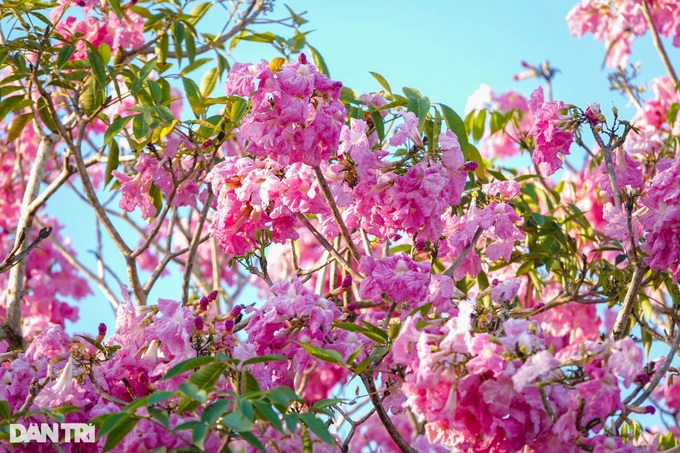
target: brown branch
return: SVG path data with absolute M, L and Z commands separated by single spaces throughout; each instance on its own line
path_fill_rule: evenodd
M 461 265 L 468 253 L 473 250 L 477 242 L 483 233 L 483 229 L 480 227 L 478 227 L 474 234 L 472 239 L 469 244 L 465 246 L 453 263 L 442 274 L 451 277 L 456 269 Z
M 626 328 L 628 324 L 632 310 L 642 283 L 644 276 L 647 271 L 647 267 L 641 264 L 640 266 L 636 266 L 634 272 L 632 280 L 625 296 L 621 307 L 617 315 L 614 326 L 612 331 L 612 335 L 615 340 L 619 340 L 624 337 Z
M 49 135 L 42 138 L 31 169 L 21 205 L 17 229 L 19 233 L 15 240 L 15 253 L 20 254 L 26 249 L 25 238 L 30 229 L 36 212 L 29 209 L 32 202 L 37 198 L 42 180 L 53 148 L 58 139 L 58 135 Z M 21 330 L 21 305 L 26 267 L 26 260 L 20 260 L 15 266 L 11 267 L 9 278 L 7 284 L 7 308 L 5 321 L 0 328 L 0 339 L 6 339 L 12 348 L 23 348 L 24 342 Z
M 367 373 L 361 373 L 360 376 L 362 381 L 367 389 L 368 395 L 382 423 L 390 436 L 403 453 L 418 453 L 412 448 L 411 448 L 398 431 L 384 408 L 372 375 Z
M 341 266 L 343 266 L 352 277 L 358 280 L 363 280 L 363 278 L 340 254 L 328 241 L 309 221 L 303 213 L 297 213 L 297 217 L 307 228 L 322 246 L 329 251 Z
M 650 31 L 654 45 L 671 80 L 677 85 L 678 81 L 677 75 L 671 63 L 652 18 L 650 8 L 647 0 L 642 0 L 642 11 Z
M 32 243 L 25 247 L 23 251 L 17 253 L 19 248 L 16 244 L 12 250 L 0 264 L 0 273 L 4 273 L 11 268 L 16 265 L 22 260 L 45 239 L 50 236 L 51 232 L 54 230 L 48 226 L 41 229 L 38 236 Z M 19 244 L 23 243 L 25 233 L 23 230 L 20 234 Z
M 361 257 L 342 218 L 342 217 L 336 204 L 331 191 L 320 167 L 316 166 L 314 169 L 321 188 L 322 193 L 331 210 L 333 216 L 336 223 L 340 229 L 342 235 L 347 243 L 353 258 L 359 263 Z

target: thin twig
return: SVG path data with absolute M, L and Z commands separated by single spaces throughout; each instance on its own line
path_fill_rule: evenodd
M 328 241 L 309 221 L 303 213 L 297 213 L 297 217 L 307 228 L 322 246 L 332 254 L 335 258 L 348 272 L 354 278 L 358 280 L 363 280 L 363 278 L 339 253 Z
M 185 270 L 183 278 L 182 293 L 182 304 L 185 305 L 188 301 L 189 282 L 200 240 L 200 236 L 210 208 L 212 203 L 213 191 L 209 190 L 195 230 L 190 243 L 189 253 L 187 257 Z
M 335 221 L 339 228 L 349 248 L 353 258 L 359 263 L 361 257 L 342 218 L 342 217 L 336 204 L 331 191 L 320 167 L 316 166 L 314 168 L 316 176 L 321 188 L 321 191 L 326 201 L 330 208 Z
M 377 390 L 374 379 L 372 375 L 364 372 L 360 374 L 361 379 L 367 389 L 368 395 L 381 421 L 391 438 L 404 453 L 417 453 L 403 438 L 394 425 L 390 417 L 382 405 L 382 402 Z
M 641 2 L 643 7 L 642 11 L 650 31 L 654 45 L 658 52 L 665 68 L 669 76 L 676 86 L 678 82 L 678 77 L 669 59 L 669 58 L 652 18 L 648 2 L 645 0 Z
M 466 257 L 474 248 L 476 243 L 483 233 L 483 229 L 480 227 L 478 227 L 474 234 L 472 239 L 469 244 L 466 245 L 452 264 L 442 274 L 451 277 L 455 271 L 462 263 Z

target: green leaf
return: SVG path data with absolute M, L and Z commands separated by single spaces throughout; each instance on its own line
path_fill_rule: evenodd
M 263 453 L 266 453 L 266 450 L 264 446 L 252 433 L 246 432 L 242 432 L 240 433 L 239 433 L 242 439 L 245 440 L 259 451 Z
M 186 382 L 178 385 L 178 390 L 183 394 L 192 400 L 202 403 L 206 402 L 207 398 L 207 392 L 204 390 L 199 388 L 196 384 L 190 382 Z M 183 413 L 187 409 L 182 409 L 183 404 L 180 404 L 178 408 L 178 412 Z
M 265 362 L 280 361 L 286 361 L 289 359 L 283 355 L 277 354 L 271 354 L 269 355 L 257 356 L 246 360 L 241 363 L 242 367 L 253 364 Z
M 373 109 L 370 113 L 372 119 L 380 142 L 384 140 L 385 136 L 385 132 L 383 119 L 379 111 Z
M 670 126 L 673 126 L 677 118 L 678 111 L 680 110 L 680 104 L 678 103 L 673 103 L 669 108 L 667 112 L 666 117 L 667 121 Z
M 122 131 L 134 116 L 129 116 L 125 117 L 120 117 L 113 121 L 109 126 L 104 134 L 103 145 L 107 145 L 115 137 Z
M 111 7 L 119 21 L 121 24 L 123 19 L 122 16 L 120 1 L 118 0 L 108 0 Z
M 226 363 L 218 362 L 214 362 L 208 364 L 194 373 L 189 377 L 188 381 L 198 386 L 199 389 L 207 390 L 215 384 L 227 367 Z
M 653 339 L 651 335 L 647 330 L 643 329 L 641 329 L 641 336 L 643 347 L 645 353 L 645 357 L 648 359 L 651 348 L 653 341 Z
M 198 87 L 194 81 L 188 78 L 182 77 L 182 81 L 188 101 L 195 116 L 198 118 L 202 110 L 201 107 L 201 103 L 203 102 L 203 98 L 200 91 Z
M 195 39 L 192 33 L 188 33 L 185 37 L 185 47 L 188 59 L 190 64 L 194 62 L 196 57 L 196 52 Z
M 317 50 L 317 49 L 307 43 L 308 49 L 309 47 L 310 54 L 312 61 L 318 72 L 324 74 L 330 78 L 330 73 L 325 61 L 321 55 Z
M 0 400 L 0 418 L 3 420 L 10 420 L 11 414 L 10 406 L 9 406 L 8 402 L 4 400 Z
M 81 96 L 81 99 L 83 103 L 83 109 L 86 114 L 92 114 L 104 101 L 105 97 L 105 93 L 103 88 L 93 79 L 88 82 L 85 87 Z
M 0 102 L 0 120 L 4 119 L 14 108 L 19 102 L 25 99 L 25 95 L 16 95 L 7 98 Z
M 57 127 L 51 114 L 47 103 L 44 98 L 40 97 L 37 102 L 37 111 L 40 118 L 43 123 L 51 132 L 56 133 L 57 131 Z
M 233 123 L 237 123 L 247 114 L 248 110 L 248 102 L 242 98 L 234 97 L 230 97 L 230 100 L 233 102 L 230 110 L 230 115 L 229 120 Z
M 190 25 L 195 26 L 202 17 L 206 14 L 213 4 L 213 2 L 205 2 L 197 5 L 193 8 L 189 14 L 190 18 L 186 20 Z
M 187 360 L 176 365 L 171 368 L 165 375 L 161 380 L 166 380 L 172 378 L 181 374 L 187 371 L 198 368 L 203 365 L 213 362 L 216 360 L 214 357 L 206 356 L 202 356 Z
M 142 140 L 146 138 L 150 130 L 148 122 L 146 120 L 146 114 L 138 114 L 133 117 L 132 128 L 134 137 L 138 140 Z
M 474 141 L 479 141 L 482 137 L 485 131 L 485 124 L 487 112 L 486 110 L 480 110 L 477 114 L 474 121 L 473 126 L 473 131 L 472 129 L 473 137 Z
M 71 44 L 65 44 L 59 51 L 57 58 L 56 64 L 57 68 L 61 69 L 69 60 L 77 48 Z
M 284 412 L 289 409 L 291 401 L 301 401 L 301 399 L 293 390 L 286 386 L 280 386 L 273 390 L 270 390 L 267 394 L 268 398 L 274 403 L 281 412 Z
M 135 415 L 126 414 L 116 423 L 108 435 L 104 447 L 104 452 L 108 452 L 119 444 L 122 439 L 135 427 L 139 419 Z
M 99 56 L 101 57 L 103 65 L 107 65 L 110 61 L 111 57 L 111 49 L 109 45 L 103 42 L 99 45 L 98 52 Z
M 154 405 L 164 401 L 174 396 L 176 396 L 176 392 L 157 390 L 149 396 L 148 405 Z
M 333 445 L 335 442 L 334 438 L 332 437 L 325 424 L 318 418 L 314 414 L 308 413 L 299 414 L 301 421 L 324 442 L 328 444 Z
M 147 409 L 150 415 L 157 420 L 161 422 L 166 429 L 168 429 L 169 425 L 169 417 L 168 413 L 162 410 L 152 407 L 148 407 Z
M 217 422 L 229 409 L 233 402 L 229 400 L 217 400 L 204 409 L 201 415 L 201 422 L 211 425 Z
M 219 78 L 219 74 L 216 68 L 212 68 L 205 73 L 201 80 L 200 92 L 203 98 L 209 97 L 214 89 L 216 85 Z
M 152 72 L 156 69 L 158 62 L 158 58 L 153 58 L 145 63 L 138 75 L 138 78 L 143 79 L 147 79 Z
M 313 345 L 300 342 L 295 342 L 299 345 L 304 349 L 312 356 L 320 360 L 331 363 L 336 364 L 342 364 L 342 356 L 337 351 L 329 349 L 330 350 L 325 350 Z
M 286 425 L 286 426 L 290 432 L 295 432 L 296 430 L 297 424 L 299 420 L 299 414 L 297 413 L 287 413 L 289 414 L 284 414 L 284 418 Z
M 296 25 L 302 25 L 308 22 L 308 21 L 299 15 L 294 12 L 288 5 L 284 5 L 288 11 L 290 15 L 291 18 Z
M 112 172 L 118 168 L 119 162 L 119 148 L 117 143 L 115 140 L 110 143 L 109 148 L 109 152 L 107 158 L 107 162 L 105 172 L 105 188 L 113 178 Z
M 203 424 L 196 424 L 193 430 L 192 437 L 192 443 L 200 449 L 204 448 L 205 439 L 208 433 L 208 427 Z
M 239 411 L 234 411 L 222 417 L 221 424 L 230 428 L 235 431 L 239 432 L 248 431 L 252 430 L 253 426 L 252 422 L 243 412 Z
M 29 112 L 20 116 L 13 120 L 8 132 L 7 143 L 11 142 L 18 138 L 23 130 L 34 117 L 33 113 Z
M 388 93 L 389 93 L 393 92 L 389 84 L 385 78 L 381 75 L 375 72 L 369 72 Z
M 88 57 L 92 70 L 92 74 L 98 88 L 102 90 L 106 88 L 106 72 L 104 64 L 102 59 L 98 52 L 88 51 L 87 52 Z
M 362 320 L 362 324 L 378 338 L 380 338 L 382 342 L 386 342 L 388 340 L 388 336 L 386 332 L 370 323 Z
M 467 134 L 464 121 L 462 119 L 454 110 L 444 104 L 440 104 L 446 125 L 457 137 L 461 147 L 468 143 Z
M 283 426 L 279 415 L 273 410 L 271 406 L 261 401 L 256 400 L 252 403 L 256 412 L 261 419 L 267 422 L 275 429 L 280 432 L 283 432 Z
M 167 33 L 163 33 L 159 38 L 156 43 L 156 45 L 154 49 L 154 53 L 158 56 L 158 62 L 164 64 L 167 60 L 168 55 L 169 51 L 169 41 Z

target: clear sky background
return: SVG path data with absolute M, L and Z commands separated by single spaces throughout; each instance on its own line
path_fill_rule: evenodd
M 303 31 L 313 30 L 307 40 L 321 52 L 330 70 L 331 76 L 360 93 L 381 90 L 368 71 L 381 73 L 396 91 L 405 86 L 417 88 L 433 102 L 442 102 L 462 113 L 468 97 L 482 84 L 490 85 L 497 93 L 513 88 L 527 96 L 540 84 L 536 78 L 515 83 L 511 76 L 523 70 L 519 63 L 522 59 L 536 65 L 546 59 L 561 71 L 553 82 L 555 99 L 583 106 L 591 102 L 600 102 L 605 112 L 614 104 L 624 113 L 627 100 L 608 90 L 607 70 L 603 68 L 604 44 L 588 36 L 578 40 L 569 34 L 565 17 L 576 1 L 519 0 L 515 1 L 490 0 L 482 1 L 432 0 L 425 2 L 413 0 L 350 0 L 338 1 L 316 0 L 292 0 L 287 4 L 296 12 L 308 11 L 304 16 L 309 22 L 301 27 Z M 95 243 L 93 214 L 86 205 L 70 196 L 59 196 L 50 202 L 48 210 L 65 225 L 64 235 L 74 238 L 74 247 L 85 262 L 94 265 L 94 258 L 89 251 Z M 98 322 L 107 322 L 112 333 L 115 318 L 108 302 L 93 284 L 95 295 L 79 303 L 81 320 L 67 325 L 69 332 L 95 332 Z M 643 61 L 641 76 L 644 81 L 664 74 L 650 40 L 647 36 L 634 43 L 632 62 Z M 267 44 L 241 42 L 233 55 L 242 63 L 277 56 Z M 153 303 L 159 297 L 180 298 L 179 284 L 165 279 L 148 299 Z M 215 32 L 221 29 L 220 18 L 215 8 L 210 15 Z M 283 3 L 277 1 L 275 11 L 268 16 L 275 18 L 285 13 Z M 122 260 L 111 259 L 109 265 L 122 269 Z M 669 46 L 671 59 L 677 61 L 680 53 Z M 289 31 L 280 29 L 275 32 L 285 36 Z M 117 254 L 112 245 L 107 245 L 108 251 Z

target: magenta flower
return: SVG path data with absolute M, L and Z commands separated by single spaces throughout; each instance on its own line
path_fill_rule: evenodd
M 360 271 L 367 276 L 360 284 L 360 297 L 367 298 L 381 304 L 383 293 L 394 302 L 408 302 L 411 306 L 415 307 L 423 301 L 426 295 L 430 278 L 430 263 L 417 263 L 403 253 L 379 259 L 368 257 L 361 258 Z
M 561 124 L 568 118 L 559 113 L 566 108 L 562 101 L 545 102 L 542 87 L 538 87 L 531 95 L 528 103 L 529 109 L 534 118 L 534 122 L 528 135 L 534 138 L 534 149 L 531 160 L 536 164 L 543 164 L 547 175 L 551 175 L 562 167 L 562 161 L 557 154 L 569 155 L 569 148 L 573 140 L 573 133 L 565 131 Z

